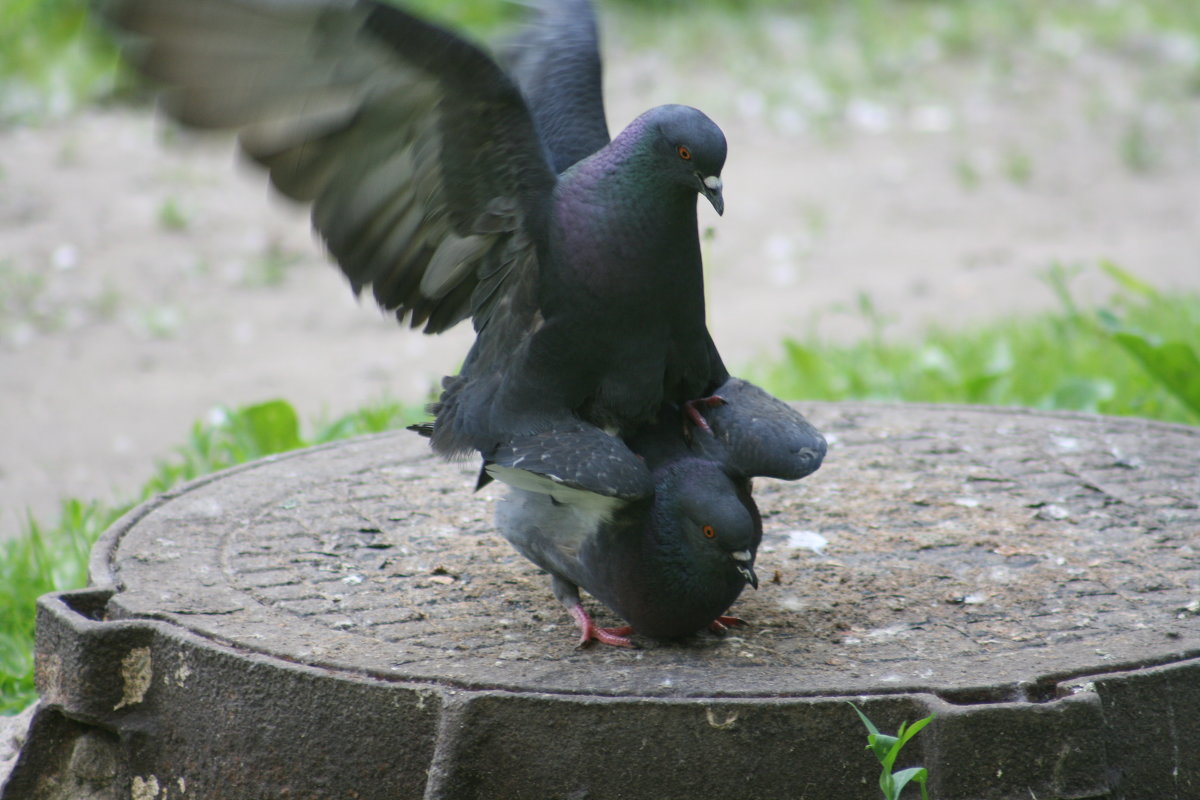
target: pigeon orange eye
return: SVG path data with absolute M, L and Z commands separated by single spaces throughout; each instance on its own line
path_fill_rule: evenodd
M 715 537 L 716 533 L 715 529 L 710 525 L 704 525 L 702 528 L 702 532 L 705 537 L 710 539 Z
M 684 160 L 691 160 L 692 156 L 690 151 L 687 147 L 683 145 L 679 145 L 677 148 L 677 152 L 680 158 Z

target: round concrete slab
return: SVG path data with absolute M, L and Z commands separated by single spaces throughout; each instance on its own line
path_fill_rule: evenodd
M 827 466 L 801 484 L 762 483 L 757 496 L 766 520 L 759 592 L 749 591 L 735 609 L 752 627 L 723 638 L 705 635 L 676 645 L 644 641 L 640 653 L 607 648 L 576 652 L 572 622 L 550 595 L 549 581 L 493 531 L 492 513 L 500 485 L 472 495 L 475 465 L 448 465 L 432 455 L 421 438 L 400 432 L 263 463 L 208 481 L 152 509 L 97 554 L 95 583 L 121 588 L 112 605 L 123 617 L 165 617 L 196 632 L 290 660 L 472 687 L 643 696 L 729 696 L 842 694 L 901 690 L 1018 699 L 1045 676 L 1111 670 L 1114 664 L 1170 660 L 1185 646 L 1200 647 L 1200 630 L 1185 611 L 1196 598 L 1200 436 L 1136 423 L 975 410 L 838 408 L 818 410 L 815 422 L 835 439 Z
M 352 726 L 337 736 L 389 742 L 390 764 L 405 763 L 409 789 L 376 795 L 357 787 L 360 796 L 667 797 L 687 786 L 728 797 L 796 795 L 798 785 L 822 776 L 820 797 L 863 796 L 860 777 L 871 773 L 846 696 L 870 695 L 881 727 L 936 710 L 943 719 L 910 752 L 927 758 L 939 796 L 1135 797 L 1200 796 L 1199 768 L 1152 760 L 1133 733 L 1142 719 L 1158 753 L 1166 735 L 1195 742 L 1197 704 L 1179 714 L 1170 733 L 1159 723 L 1166 712 L 1139 693 L 1147 680 L 1196 686 L 1200 651 L 1200 430 L 1131 420 L 981 408 L 811 404 L 802 408 L 832 442 L 823 470 L 801 483 L 761 482 L 756 491 L 767 529 L 758 560 L 761 589 L 745 593 L 733 611 L 751 624 L 723 637 L 705 633 L 680 642 L 639 640 L 640 650 L 574 649 L 574 626 L 551 596 L 548 578 L 513 552 L 491 525 L 498 485 L 473 495 L 474 465 L 441 463 L 413 434 L 398 432 L 300 452 L 230 470 L 153 500 L 114 526 L 94 552 L 92 593 L 45 603 L 38 664 L 46 704 L 122 736 L 122 710 L 152 707 L 166 717 L 203 697 L 229 722 L 266 735 L 242 717 L 270 716 L 276 730 L 298 728 L 252 702 L 278 696 L 284 673 L 343 688 L 303 692 L 285 711 L 327 732 L 342 729 L 339 708 L 370 729 L 345 686 L 393 688 L 386 723 L 372 735 Z M 647 782 L 641 773 L 588 769 L 586 744 L 675 776 Z M 236 713 L 224 709 L 217 660 L 239 675 L 253 664 L 255 692 L 239 697 Z M 309 785 L 285 773 L 286 757 L 235 797 Z M 217 741 L 193 711 L 169 727 L 194 750 Z M 74 649 L 81 663 L 110 662 L 107 690 L 67 676 Z M 147 643 L 77 647 L 70 643 L 109 625 Z M 760 773 L 701 768 L 679 749 L 723 764 L 752 752 Z M 170 774 L 199 787 L 221 770 L 195 768 Z M 1171 774 L 1191 784 L 1196 794 L 1156 794 Z M 400 728 L 414 746 L 405 759 L 394 755 Z M 90 690 L 116 698 L 88 712 Z M 1196 688 L 1170 690 L 1175 701 L 1200 699 Z M 801 771 L 784 765 L 788 752 L 806 754 Z M 230 757 L 219 745 L 195 763 Z M 165 787 L 160 754 L 151 772 Z M 977 736 L 1016 744 L 984 747 Z

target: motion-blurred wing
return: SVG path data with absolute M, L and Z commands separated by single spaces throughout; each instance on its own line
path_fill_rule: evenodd
M 243 151 L 268 169 L 272 183 L 286 196 L 312 204 L 313 223 L 357 292 L 370 285 L 379 305 L 436 333 L 471 315 L 481 329 L 518 280 L 536 280 L 536 249 L 546 202 L 555 180 L 526 104 L 515 84 L 487 54 L 469 42 L 392 6 L 368 0 L 112 0 L 104 12 L 116 26 L 134 36 L 129 57 L 142 72 L 168 86 L 163 106 L 183 123 L 201 128 L 237 128 Z

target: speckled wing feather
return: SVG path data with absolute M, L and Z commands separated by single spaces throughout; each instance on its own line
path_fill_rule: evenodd
M 520 488 L 552 495 L 561 487 L 578 490 L 610 500 L 632 501 L 650 497 L 655 492 L 654 481 L 648 468 L 621 440 L 585 423 L 573 421 L 535 434 L 515 437 L 501 445 L 486 458 L 485 469 L 493 477 Z
M 394 7 L 369 0 L 111 0 L 103 11 L 116 27 L 132 36 L 129 57 L 144 73 L 168 86 L 163 106 L 183 123 L 202 128 L 237 128 L 243 151 L 268 169 L 274 186 L 292 199 L 312 203 L 313 223 L 357 292 L 370 285 L 378 304 L 430 332 L 442 331 L 470 315 L 481 330 L 522 281 L 536 281 L 537 251 L 545 207 L 556 180 L 521 93 L 504 71 L 477 46 Z
M 542 0 L 530 4 L 536 9 L 532 21 L 502 50 L 502 63 L 517 82 L 526 99 L 541 137 L 549 151 L 554 170 L 559 173 L 608 144 L 610 137 L 605 118 L 602 87 L 602 69 L 595 14 L 589 0 Z

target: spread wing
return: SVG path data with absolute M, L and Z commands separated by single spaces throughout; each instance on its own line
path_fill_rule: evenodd
M 534 4 L 536 12 L 530 23 L 503 51 L 503 62 L 525 96 L 541 138 L 550 152 L 554 170 L 559 173 L 608 144 L 610 137 L 605 118 L 602 88 L 602 71 L 595 15 L 590 0 L 542 0 Z
M 268 169 L 273 186 L 290 198 L 312 204 L 312 221 L 356 291 L 371 287 L 378 304 L 429 333 L 442 331 L 470 315 L 481 330 L 500 307 L 513 301 L 517 283 L 536 281 L 537 255 L 547 201 L 556 180 L 523 97 L 511 79 L 486 53 L 468 41 L 392 6 L 370 0 L 110 0 L 102 12 L 118 28 L 131 35 L 129 59 L 145 74 L 167 85 L 163 106 L 183 123 L 201 128 L 236 128 L 245 154 Z

